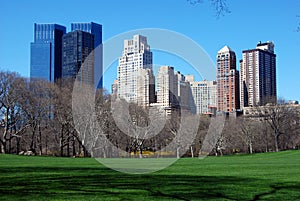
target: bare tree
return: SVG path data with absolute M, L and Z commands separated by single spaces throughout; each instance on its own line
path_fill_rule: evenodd
M 211 3 L 213 7 L 214 8 L 216 13 L 216 17 L 219 18 L 220 16 L 224 16 L 226 13 L 230 13 L 231 11 L 230 12 L 228 5 L 227 7 L 227 3 L 226 0 L 209 0 Z M 204 2 L 204 0 L 186 0 L 192 5 L 196 5 Z
M 259 133 L 258 131 L 260 122 L 259 121 L 258 119 L 253 119 L 245 117 L 240 117 L 236 119 L 235 120 L 234 124 L 236 125 L 237 131 L 236 133 L 240 140 L 246 144 L 249 152 L 251 155 L 253 152 L 253 147 L 256 142 L 257 142 Z
M 223 129 L 225 124 L 225 116 L 216 116 L 218 117 L 213 117 L 211 120 L 208 131 L 203 141 L 199 155 L 199 157 L 203 157 L 207 155 L 213 150 L 216 156 L 218 156 L 219 152 L 222 156 L 224 148 L 226 147 L 226 139 L 224 135 Z
M 17 137 L 17 145 L 19 144 L 21 136 L 20 136 L 24 131 L 26 129 L 27 125 L 26 119 L 24 117 L 21 103 L 22 101 L 22 96 L 21 96 L 23 88 L 25 84 L 25 80 L 15 73 L 7 72 L 0 72 L 0 110 L 2 118 L 2 123 L 3 131 L 2 138 L 0 138 L 1 145 L 1 153 L 10 153 L 12 148 L 12 139 Z M 18 152 L 19 146 L 17 146 L 17 150 Z
M 278 152 L 279 150 L 279 138 L 284 135 L 288 135 L 298 128 L 299 122 L 299 110 L 294 107 L 288 104 L 283 100 L 279 100 L 277 104 L 273 105 L 259 106 L 254 109 L 255 110 L 253 115 L 257 116 L 264 119 L 269 125 L 271 127 L 274 141 L 275 150 Z
M 78 149 L 85 148 L 81 146 L 82 144 L 74 128 L 74 125 L 72 113 L 72 93 L 74 80 L 70 79 L 65 79 L 63 80 L 58 80 L 55 89 L 55 94 L 53 98 L 54 110 L 54 120 L 55 124 L 54 127 L 56 135 L 55 136 L 56 145 L 58 148 L 60 157 L 65 155 L 70 156 L 71 155 L 70 150 L 73 156 L 77 155 L 82 151 Z M 77 151 L 76 153 L 76 146 L 79 143 Z M 85 154 L 85 149 L 84 152 Z
M 39 155 L 43 155 L 44 150 L 47 152 L 49 136 L 46 136 L 44 131 L 50 128 L 50 122 L 53 118 L 53 110 L 54 106 L 52 101 L 54 94 L 54 88 L 53 90 L 54 85 L 44 80 L 30 80 L 26 85 L 24 89 L 22 94 L 23 102 L 22 101 L 23 110 L 26 115 L 30 132 L 29 138 L 30 144 L 29 149 L 34 153 L 38 152 Z

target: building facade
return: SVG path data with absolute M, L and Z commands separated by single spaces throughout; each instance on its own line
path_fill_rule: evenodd
M 124 47 L 122 55 L 119 59 L 118 70 L 118 82 L 117 97 L 123 99 L 124 99 L 128 102 L 132 102 L 142 106 L 146 106 L 155 101 L 154 77 L 152 69 L 152 52 L 150 51 L 150 47 L 147 42 L 147 37 L 139 35 L 134 35 L 132 39 L 124 41 Z
M 239 73 L 236 68 L 236 57 L 235 52 L 231 50 L 228 46 L 224 46 L 221 50 L 219 50 L 216 58 L 217 62 L 217 74 L 216 78 L 217 82 L 217 112 L 233 112 L 240 108 L 239 91 Z
M 157 104 L 167 109 L 178 107 L 179 103 L 178 98 L 178 78 L 175 74 L 174 69 L 174 67 L 168 66 L 161 66 L 159 69 L 157 76 Z
M 31 43 L 30 48 L 30 78 L 34 78 L 43 79 L 53 82 L 62 77 L 62 72 L 62 37 L 66 32 L 66 27 L 56 24 L 38 24 L 34 23 L 34 42 Z
M 240 80 L 241 92 L 240 97 L 241 103 L 241 107 L 261 106 L 270 103 L 277 103 L 276 74 L 276 56 L 274 53 L 274 44 L 271 42 L 261 43 L 260 41 L 257 45 L 256 49 L 247 50 L 243 51 L 243 57 L 240 63 Z
M 118 80 L 117 79 L 115 80 L 114 81 L 111 87 L 111 92 L 114 97 L 118 96 L 117 95 L 118 85 Z
M 99 88 L 103 88 L 103 55 L 102 36 L 102 26 L 103 25 L 92 22 L 88 22 L 90 23 L 71 23 L 71 31 L 81 30 L 82 31 L 87 32 L 93 35 L 94 37 L 94 75 L 95 87 L 99 89 Z
M 194 105 L 195 106 L 190 108 L 192 108 L 192 112 L 198 114 L 210 114 L 211 112 L 211 108 L 215 108 L 217 104 L 217 85 L 216 81 L 206 81 L 208 80 L 200 81 L 194 81 L 194 79 L 189 78 L 192 97 Z
M 190 83 L 186 81 L 186 77 L 178 71 L 176 71 L 175 74 L 177 76 L 178 86 L 178 101 L 180 105 L 181 109 L 187 110 L 190 111 Z
M 77 30 L 66 34 L 63 36 L 62 41 L 63 45 L 62 50 L 63 59 L 62 57 L 62 78 L 74 78 L 78 77 L 79 81 L 81 81 L 86 84 L 94 86 L 94 58 L 93 54 L 94 44 L 94 35 L 87 32 Z

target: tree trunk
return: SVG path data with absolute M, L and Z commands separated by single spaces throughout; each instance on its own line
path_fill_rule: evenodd
M 45 154 L 48 155 L 48 134 L 47 136 L 48 132 L 45 137 Z
M 63 147 L 64 149 L 63 140 L 64 142 L 63 133 L 63 128 L 64 126 L 61 127 L 61 131 L 60 136 L 61 134 L 60 139 L 60 155 L 62 158 L 63 154 Z
M 70 135 L 68 130 L 67 141 L 67 156 L 70 157 Z
M 266 132 L 266 152 L 270 151 L 269 150 L 268 140 L 267 131 Z
M 278 138 L 279 136 L 276 132 L 274 137 L 275 145 L 275 151 L 278 152 L 279 151 L 278 144 Z
M 140 149 L 139 147 L 139 158 L 143 158 L 143 153 L 141 152 L 143 152 L 141 147 Z
M 76 143 L 75 138 L 73 133 L 72 149 L 72 155 L 75 156 L 76 156 Z
M 9 153 L 10 155 L 12 148 L 12 141 L 11 143 L 12 140 L 11 135 L 8 141 L 8 148 L 7 153 Z
M 176 156 L 179 160 L 180 156 L 180 149 L 179 145 L 176 149 Z
M 42 149 L 42 136 L 41 127 L 39 123 L 38 127 L 39 137 L 39 155 L 42 155 L 43 154 Z
M 17 153 L 15 154 L 19 154 L 20 150 L 20 142 L 21 140 L 18 136 L 16 139 L 17 143 L 16 150 Z
M 252 143 L 249 143 L 249 153 L 252 154 L 253 154 L 253 148 Z
M 34 140 L 35 136 L 35 127 L 32 132 L 31 140 L 30 147 L 30 152 L 31 150 L 34 154 L 35 152 Z
M 190 148 L 191 153 L 191 157 L 194 158 L 194 153 L 192 145 Z
M 6 154 L 6 139 L 4 138 L 2 142 L 1 151 L 1 153 Z

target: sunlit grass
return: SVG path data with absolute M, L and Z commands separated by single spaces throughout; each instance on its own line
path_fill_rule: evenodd
M 107 168 L 99 163 L 95 159 L 87 158 L 32 157 L 9 155 L 0 155 L 0 200 L 123 200 L 201 200 L 205 199 L 220 200 L 294 200 L 300 199 L 300 151 L 286 151 L 284 152 L 249 155 L 214 157 L 208 157 L 202 160 L 195 158 L 184 158 L 179 160 L 171 166 L 156 173 L 136 175 L 122 173 Z

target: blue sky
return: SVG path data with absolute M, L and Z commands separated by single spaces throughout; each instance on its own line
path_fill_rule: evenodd
M 296 32 L 300 17 L 296 17 L 300 12 L 300 0 L 285 1 L 281 0 L 226 0 L 231 13 L 216 19 L 214 9 L 208 0 L 203 0 L 202 4 L 192 5 L 186 0 L 151 0 L 146 1 L 136 0 L 123 1 L 119 0 L 50 0 L 41 1 L 37 0 L 0 0 L 0 70 L 18 71 L 22 76 L 29 76 L 30 67 L 30 44 L 33 40 L 33 23 L 55 23 L 65 25 L 69 32 L 71 22 L 97 22 L 103 25 L 103 37 L 104 41 L 118 34 L 135 29 L 150 28 L 162 28 L 178 32 L 187 36 L 199 44 L 209 55 L 215 64 L 215 56 L 218 50 L 227 45 L 236 52 L 237 60 L 241 58 L 242 50 L 255 48 L 258 41 L 273 41 L 275 45 L 275 51 L 277 55 L 277 77 L 278 95 L 286 99 L 293 99 L 300 100 L 300 91 L 298 86 L 300 75 L 300 66 L 299 62 L 300 54 L 300 32 Z M 154 53 L 154 63 L 172 65 L 183 73 L 189 73 L 188 67 L 183 62 L 163 54 L 156 57 Z M 104 76 L 105 87 L 109 88 L 116 74 L 113 67 Z

